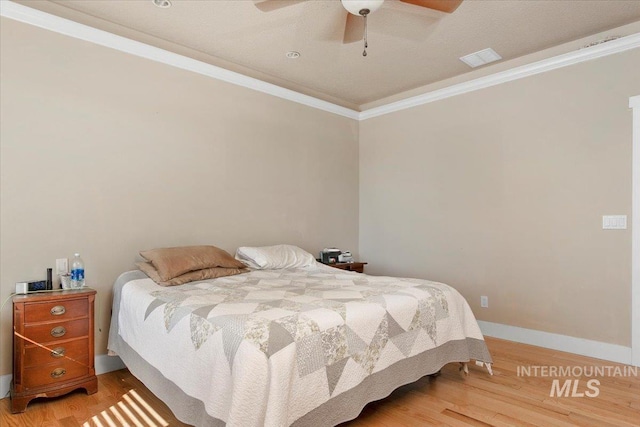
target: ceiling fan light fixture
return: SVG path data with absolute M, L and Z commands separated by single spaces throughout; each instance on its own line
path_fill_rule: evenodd
M 361 16 L 360 11 L 364 10 L 368 10 L 368 13 L 373 13 L 382 6 L 384 0 L 341 0 L 343 7 L 350 13 L 357 16 Z

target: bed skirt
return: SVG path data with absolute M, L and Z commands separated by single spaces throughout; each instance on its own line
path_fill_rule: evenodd
M 402 360 L 382 371 L 370 375 L 357 386 L 331 399 L 324 404 L 298 419 L 292 426 L 299 427 L 334 426 L 357 417 L 366 404 L 386 397 L 399 387 L 416 381 L 424 376 L 438 372 L 446 363 L 457 362 L 467 362 L 471 360 L 486 360 L 490 358 L 485 342 L 474 338 L 468 338 L 464 340 L 450 341 L 436 348 Z M 225 422 L 208 415 L 201 401 L 189 396 L 136 353 L 131 347 L 118 336 L 110 349 L 119 355 L 132 374 L 145 384 L 156 396 L 168 405 L 176 418 L 185 423 L 200 427 L 218 427 L 225 426 Z

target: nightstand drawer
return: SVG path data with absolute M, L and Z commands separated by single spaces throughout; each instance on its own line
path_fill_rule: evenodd
M 41 365 L 58 362 L 66 357 L 76 360 L 86 357 L 88 344 L 88 338 L 65 341 L 45 345 L 54 352 L 34 345 L 29 346 L 25 346 L 25 352 L 23 361 L 25 368 L 34 367 Z
M 28 389 L 37 387 L 41 387 L 52 384 L 66 382 L 75 378 L 79 378 L 89 374 L 88 358 L 86 357 L 77 360 L 77 362 L 67 359 L 62 359 L 57 363 L 33 367 L 24 369 L 23 386 Z
M 64 301 L 46 302 L 31 304 L 25 306 L 25 323 L 31 323 L 45 321 L 61 321 L 81 317 L 86 317 L 88 310 L 88 302 L 86 298 Z
M 352 262 L 350 263 L 343 263 L 325 264 L 332 267 L 343 270 L 361 273 L 365 272 L 364 271 L 364 266 L 369 263 L 365 262 Z
M 89 332 L 89 323 L 88 319 L 79 319 L 75 320 L 62 322 L 53 322 L 44 324 L 26 325 L 24 329 L 26 337 L 38 343 L 52 343 L 52 342 L 87 336 Z

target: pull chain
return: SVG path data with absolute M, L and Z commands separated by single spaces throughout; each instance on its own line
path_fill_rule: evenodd
M 367 57 L 367 53 L 366 49 L 368 48 L 367 35 L 367 14 L 365 14 L 364 17 L 364 45 L 363 56 Z
M 365 8 L 359 11 L 359 13 L 364 19 L 364 47 L 363 56 L 367 56 L 366 48 L 367 49 L 368 48 L 367 33 L 367 17 L 370 12 L 370 10 Z

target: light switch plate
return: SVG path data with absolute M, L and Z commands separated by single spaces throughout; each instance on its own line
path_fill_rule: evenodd
M 602 218 L 602 229 L 627 229 L 627 215 L 604 215 Z

